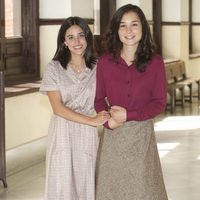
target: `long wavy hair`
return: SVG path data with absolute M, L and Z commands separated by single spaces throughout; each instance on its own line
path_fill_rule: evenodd
M 136 69 L 141 72 L 145 71 L 148 62 L 152 57 L 155 52 L 155 45 L 152 38 L 150 31 L 149 25 L 143 12 L 138 6 L 130 4 L 128 4 L 119 8 L 115 13 L 112 18 L 109 29 L 106 35 L 106 50 L 114 55 L 113 56 L 114 60 L 116 60 L 120 55 L 123 45 L 119 37 L 118 32 L 121 20 L 124 14 L 131 12 L 133 12 L 137 14 L 141 22 L 142 26 L 142 37 L 140 41 L 139 42 L 137 49 L 135 53 L 135 57 L 133 58 L 133 62 L 136 66 Z
M 95 63 L 96 63 L 96 59 L 94 55 L 93 38 L 92 32 L 91 31 L 88 25 L 82 18 L 76 16 L 74 17 L 70 17 L 65 20 L 61 26 L 58 33 L 57 40 L 57 47 L 53 60 L 55 60 L 59 61 L 63 68 L 67 69 L 67 65 L 71 59 L 71 53 L 69 49 L 67 48 L 65 44 L 64 45 L 66 31 L 72 26 L 74 25 L 78 25 L 83 31 L 84 32 L 87 44 L 87 46 L 84 55 L 85 61 L 88 68 L 92 69 Z

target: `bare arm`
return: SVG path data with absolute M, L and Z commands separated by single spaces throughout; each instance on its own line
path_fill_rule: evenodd
M 61 100 L 61 96 L 59 91 L 49 91 L 47 93 L 50 103 L 54 113 L 55 114 L 68 120 L 83 124 L 91 125 L 92 126 L 96 126 L 104 124 L 108 119 L 109 117 L 108 113 L 105 111 L 100 112 L 95 116 L 86 116 L 82 114 L 78 113 L 67 107 L 63 104 Z

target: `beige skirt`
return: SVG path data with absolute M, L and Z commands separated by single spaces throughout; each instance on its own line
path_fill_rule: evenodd
M 96 200 L 168 200 L 164 184 L 162 171 L 159 158 L 153 125 L 153 120 L 148 120 L 139 122 L 133 121 L 125 123 L 124 127 L 111 130 L 105 128 L 101 140 L 97 159 L 96 182 Z

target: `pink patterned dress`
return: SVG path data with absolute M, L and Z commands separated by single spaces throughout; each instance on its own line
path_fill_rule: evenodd
M 53 114 L 49 126 L 46 160 L 46 183 L 45 200 L 94 200 L 95 176 L 95 171 L 96 157 L 98 145 L 98 139 L 97 128 L 67 120 L 57 115 Z M 94 114 L 94 107 L 93 109 L 96 84 L 96 67 L 92 70 L 87 68 L 78 75 L 69 67 L 64 70 L 58 61 L 51 61 L 46 67 L 41 86 L 40 91 L 45 94 L 48 91 L 59 91 L 61 95 L 64 104 L 75 111 L 89 116 Z

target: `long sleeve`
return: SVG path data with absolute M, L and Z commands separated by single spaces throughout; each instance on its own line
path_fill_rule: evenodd
M 99 112 L 103 110 L 106 110 L 107 108 L 106 102 L 105 101 L 106 93 L 104 83 L 103 75 L 101 69 L 101 63 L 99 60 L 97 64 L 96 81 L 96 90 L 95 103 L 94 105 L 97 112 Z
M 121 57 L 116 60 L 114 60 L 111 54 L 106 54 L 99 58 L 97 65 L 97 82 L 95 104 L 95 108 L 97 112 L 108 109 L 105 101 L 105 97 L 107 97 L 111 106 L 120 106 L 126 109 L 127 113 L 127 122 L 132 120 L 139 121 L 146 120 L 154 117 L 164 111 L 166 105 L 167 97 L 167 87 L 164 64 L 161 55 L 154 55 L 150 61 L 148 62 L 146 70 L 143 72 L 139 72 L 134 64 L 129 67 Z
M 101 63 L 102 65 L 101 61 L 98 61 L 97 65 L 96 80 L 96 92 L 94 104 L 95 109 L 97 113 L 101 111 L 109 109 L 107 107 L 106 101 L 105 103 L 106 92 L 104 82 L 103 74 L 101 68 Z M 107 128 L 109 128 L 108 123 L 107 121 L 104 125 Z
M 141 109 L 128 109 L 127 114 L 127 119 L 128 121 L 136 119 L 139 120 L 145 120 L 151 118 L 153 118 L 164 111 L 166 106 L 167 98 L 167 86 L 165 73 L 164 64 L 162 60 L 159 60 L 159 61 L 156 73 L 155 74 L 154 82 L 151 93 L 151 100 L 146 103 Z

